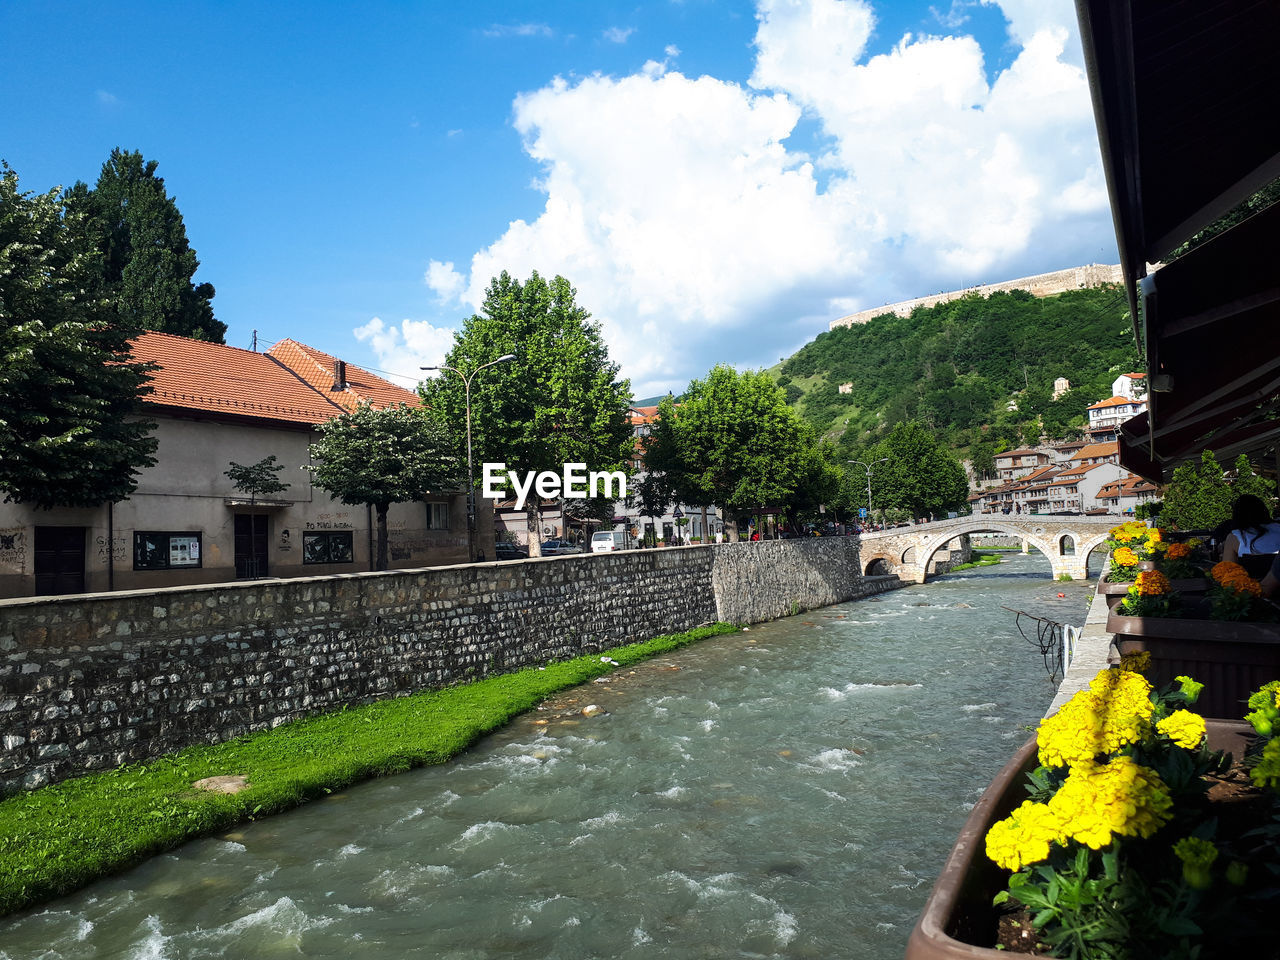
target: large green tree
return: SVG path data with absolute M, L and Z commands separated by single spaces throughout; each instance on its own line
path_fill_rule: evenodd
M 470 401 L 476 480 L 483 462 L 506 463 L 506 470 L 561 472 L 565 463 L 584 463 L 591 472 L 621 470 L 633 451 L 628 413 L 631 397 L 629 381 L 618 378 L 619 366 L 611 361 L 599 327 L 576 301 L 576 291 L 563 276 L 547 281 L 535 271 L 523 284 L 504 271 L 489 284 L 480 312 L 465 320 L 444 363 L 460 373 L 445 372 L 422 385 L 423 400 L 452 428 L 460 450 L 465 443 L 466 401 L 463 377 L 509 353 L 515 358 L 479 372 L 471 382 Z M 540 556 L 541 499 L 533 495 L 527 500 L 530 556 Z
M 968 494 L 967 476 L 961 464 L 927 427 L 917 421 L 905 421 L 896 425 L 885 440 L 874 446 L 864 460 L 871 462 L 885 458 L 886 462 L 876 465 L 872 499 L 877 508 L 894 507 L 909 511 L 913 517 L 926 517 L 957 509 L 966 502 Z
M 348 505 L 371 504 L 376 514 L 376 570 L 387 570 L 388 548 L 387 515 L 390 504 L 422 500 L 427 494 L 456 490 L 462 483 L 462 470 L 452 441 L 444 427 L 433 419 L 426 411 L 403 404 L 380 409 L 364 404 L 319 426 L 320 440 L 310 448 L 311 469 L 317 485 Z
M 155 426 L 138 417 L 140 396 L 149 391 L 145 365 L 130 362 L 128 342 L 131 331 L 112 322 L 111 306 L 96 291 L 97 253 L 86 241 L 77 214 L 69 212 L 55 190 L 39 195 L 21 192 L 17 172 L 0 162 L 0 452 L 0 490 L 7 501 L 27 502 L 43 508 L 58 506 L 93 506 L 125 499 L 135 490 L 139 469 L 153 464 L 156 441 L 149 433 Z
M 811 478 L 814 467 L 809 450 L 815 438 L 785 402 L 785 395 L 764 372 L 738 372 L 724 364 L 714 367 L 704 380 L 692 380 L 675 415 L 675 437 L 684 463 L 680 485 L 693 497 L 718 504 L 727 518 L 792 506 L 803 483 Z
M 144 160 L 141 153 L 115 148 L 104 165 L 93 189 L 78 181 L 67 194 L 68 205 L 84 215 L 84 229 L 90 241 L 100 250 L 100 280 L 122 326 L 166 332 L 218 343 L 224 342 L 226 325 L 214 317 L 211 301 L 215 293 L 213 285 L 193 281 L 199 262 L 187 238 L 184 222 L 174 199 L 167 194 L 163 178 L 156 175 L 157 162 Z

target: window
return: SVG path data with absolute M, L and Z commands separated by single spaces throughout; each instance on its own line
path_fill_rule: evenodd
M 304 532 L 302 551 L 304 564 L 340 563 L 353 563 L 353 531 L 348 531 Z
M 134 532 L 134 570 L 159 570 L 185 568 L 197 568 L 202 567 L 201 532 Z
M 426 530 L 449 530 L 449 503 L 427 503 Z

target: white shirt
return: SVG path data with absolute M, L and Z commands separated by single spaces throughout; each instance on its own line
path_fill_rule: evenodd
M 1238 543 L 1238 555 L 1243 556 L 1259 554 L 1271 554 L 1280 553 L 1280 523 L 1272 522 L 1265 525 L 1261 533 L 1256 533 L 1252 531 L 1236 530 L 1232 532 Z

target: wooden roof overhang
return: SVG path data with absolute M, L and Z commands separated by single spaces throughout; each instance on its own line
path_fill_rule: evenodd
M 1280 175 L 1280 60 L 1273 48 L 1280 31 L 1280 4 L 1270 0 L 1235 0 L 1213 3 L 1191 0 L 1076 0 L 1122 267 L 1137 341 L 1146 356 L 1149 411 L 1124 423 L 1120 431 L 1121 464 L 1151 479 L 1167 479 L 1173 468 L 1209 447 L 1220 457 L 1265 449 L 1280 440 L 1280 258 L 1280 204 L 1257 215 L 1149 274 L 1148 265 L 1166 260 L 1182 243 Z

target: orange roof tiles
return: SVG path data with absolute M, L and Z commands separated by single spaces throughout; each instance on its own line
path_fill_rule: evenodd
M 1075 455 L 1073 459 L 1080 460 L 1112 456 L 1118 456 L 1118 442 L 1092 444 L 1081 448 Z
M 130 343 L 134 359 L 155 363 L 159 367 L 150 374 L 153 391 L 142 399 L 148 404 L 306 424 L 321 423 L 343 412 L 341 408 L 317 393 L 286 368 L 269 356 L 251 351 L 157 332 L 146 332 Z
M 1125 397 L 1118 396 L 1114 396 L 1088 407 L 1089 410 L 1100 409 L 1123 405 L 1138 405 L 1144 402 Z
M 416 406 L 421 404 L 419 395 L 351 364 L 345 363 L 345 388 L 335 389 L 335 365 L 340 362 L 337 358 L 290 339 L 283 339 L 268 349 L 268 355 L 276 359 L 321 394 L 347 410 L 353 410 L 364 401 L 379 409 L 401 403 Z
M 301 424 L 320 424 L 352 408 L 364 398 L 381 408 L 396 403 L 419 404 L 417 395 L 348 364 L 347 369 L 348 390 L 331 391 L 333 357 L 291 340 L 282 341 L 267 354 L 156 332 L 146 332 L 131 342 L 133 358 L 158 365 L 151 375 L 152 393 L 143 398 L 146 404 Z M 328 373 L 322 379 L 317 372 L 325 359 L 329 361 Z

